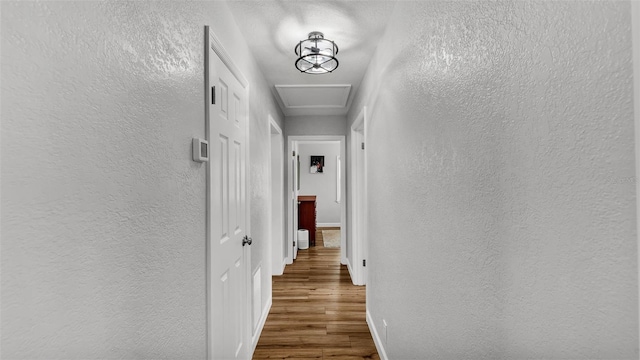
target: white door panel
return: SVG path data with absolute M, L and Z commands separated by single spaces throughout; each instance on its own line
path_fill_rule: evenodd
M 247 119 L 244 109 L 246 102 L 246 90 L 215 52 L 211 48 L 208 41 L 207 49 L 208 53 L 208 118 L 207 135 L 211 149 L 208 173 L 209 244 L 208 249 L 209 275 L 209 352 L 209 359 L 245 359 L 249 357 L 249 340 L 246 335 L 249 327 L 247 292 L 250 246 L 244 246 L 243 241 L 247 235 L 246 158 Z

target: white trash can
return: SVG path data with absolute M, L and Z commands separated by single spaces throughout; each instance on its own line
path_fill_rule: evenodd
M 298 232 L 298 249 L 308 249 L 309 247 L 309 234 L 308 230 L 304 229 L 299 229 Z

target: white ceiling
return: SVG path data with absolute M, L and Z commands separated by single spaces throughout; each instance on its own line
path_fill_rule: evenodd
M 254 0 L 244 1 L 229 0 L 228 4 L 233 15 L 275 96 L 286 116 L 317 115 L 343 115 L 347 113 L 353 97 L 357 91 L 369 62 L 370 55 L 375 51 L 379 37 L 383 34 L 389 16 L 395 5 L 394 1 L 337 1 Z M 333 73 L 318 75 L 302 74 L 295 68 L 294 63 L 297 58 L 294 52 L 294 48 L 300 40 L 305 39 L 310 31 L 322 31 L 326 39 L 333 40 L 339 48 L 338 54 L 339 66 Z M 295 88 L 283 86 L 276 91 L 276 85 L 299 85 Z M 280 94 L 294 96 L 294 98 L 281 99 Z M 346 89 L 346 102 L 340 99 L 345 96 Z M 290 106 L 296 104 L 303 106 Z

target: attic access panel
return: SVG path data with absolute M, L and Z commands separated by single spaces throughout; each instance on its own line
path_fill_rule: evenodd
M 350 92 L 351 85 L 347 84 L 337 84 L 335 85 L 274 85 L 277 91 L 285 108 L 293 109 L 308 108 L 342 108 L 346 107 Z

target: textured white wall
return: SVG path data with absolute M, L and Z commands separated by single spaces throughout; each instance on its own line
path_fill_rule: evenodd
M 640 192 L 640 109 L 640 83 L 640 2 L 632 2 L 632 16 L 633 50 L 634 85 L 634 115 L 635 121 L 636 171 L 636 197 Z M 640 201 L 636 201 L 636 212 L 637 229 L 640 228 L 640 205 Z M 636 231 L 639 246 L 640 247 L 640 234 Z M 640 248 L 639 248 L 638 252 L 640 255 Z
M 299 150 L 301 165 L 301 180 L 300 195 L 317 195 L 317 223 L 340 223 L 341 206 L 336 201 L 337 181 L 336 183 L 337 169 L 337 163 L 336 156 L 340 155 L 340 142 L 329 143 L 319 144 L 299 144 Z M 325 156 L 325 166 L 322 174 L 314 174 L 310 173 L 310 155 L 320 155 Z
M 263 233 L 266 202 L 262 187 L 267 173 L 268 131 L 264 114 L 271 113 L 281 125 L 282 117 L 225 5 L 221 2 L 2 2 L 2 88 L 2 176 L 1 333 L 2 357 L 9 359 L 70 359 L 142 358 L 192 359 L 206 357 L 205 252 L 205 166 L 191 161 L 191 137 L 204 137 L 204 24 L 211 26 L 251 84 L 251 172 L 252 230 Z M 254 267 L 267 253 L 254 232 Z M 263 270 L 263 290 L 270 282 L 269 272 Z
M 638 359 L 638 296 L 630 11 L 628 2 L 399 2 L 349 116 L 351 122 L 364 104 L 371 113 L 366 150 L 372 165 L 368 167 L 370 262 L 367 304 L 375 326 L 381 332 L 383 318 L 388 322 L 386 351 L 390 359 L 428 358 L 557 359 Z
M 346 116 L 297 116 L 295 117 L 285 117 L 285 136 L 302 135 L 347 135 Z

